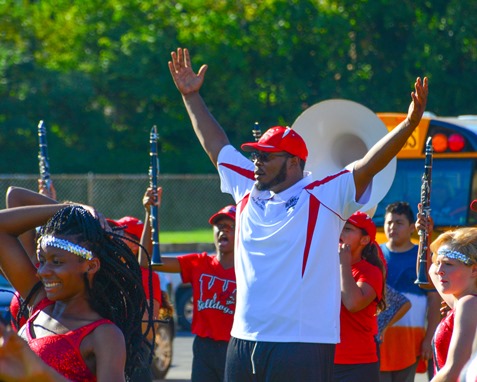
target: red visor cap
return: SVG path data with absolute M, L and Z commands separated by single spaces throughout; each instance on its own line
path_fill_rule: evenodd
M 277 152 L 283 151 L 298 157 L 304 161 L 306 161 L 308 156 L 308 152 L 305 141 L 303 139 L 300 135 L 289 127 L 280 126 L 276 126 L 267 130 L 261 137 L 258 142 L 253 142 L 245 143 L 241 145 L 242 150 L 249 152 L 254 151 Z

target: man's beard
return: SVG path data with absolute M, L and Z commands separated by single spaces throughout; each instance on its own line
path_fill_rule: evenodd
M 286 169 L 287 161 L 285 160 L 278 173 L 270 182 L 266 183 L 256 181 L 255 185 L 257 189 L 257 190 L 262 191 L 269 190 L 273 187 L 283 182 L 287 179 L 287 173 Z

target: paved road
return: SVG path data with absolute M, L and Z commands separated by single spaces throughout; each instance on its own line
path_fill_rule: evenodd
M 165 380 L 160 380 L 163 381 L 190 382 L 192 358 L 192 345 L 193 337 L 190 333 L 184 332 L 178 332 L 174 340 L 173 347 L 173 362 Z
M 173 349 L 173 362 L 165 380 L 157 381 L 156 382 L 166 381 L 185 382 L 190 382 L 192 355 L 192 346 L 193 336 L 189 333 L 179 332 L 174 340 Z M 414 382 L 428 382 L 427 376 L 423 374 L 417 374 Z

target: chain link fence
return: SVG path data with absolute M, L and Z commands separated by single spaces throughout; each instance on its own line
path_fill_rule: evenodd
M 218 175 L 164 175 L 159 176 L 159 186 L 163 187 L 162 203 L 159 212 L 161 224 L 161 231 L 186 231 L 211 228 L 208 222 L 209 217 L 223 206 L 235 203 L 230 195 L 221 193 L 220 188 L 220 181 Z M 129 215 L 144 219 L 144 209 L 142 203 L 143 196 L 149 184 L 149 177 L 143 174 L 139 175 L 114 174 L 108 175 L 88 173 L 76 175 L 55 175 L 51 177 L 57 192 L 58 201 L 73 201 L 93 206 L 107 217 L 114 219 Z M 16 186 L 38 191 L 38 175 L 0 174 L 0 195 L 5 195 L 9 186 Z M 5 197 L 0 197 L 0 207 L 5 209 Z

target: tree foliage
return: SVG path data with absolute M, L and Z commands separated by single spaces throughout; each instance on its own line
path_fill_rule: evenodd
M 330 98 L 346 98 L 361 103 L 375 111 L 406 111 L 415 77 L 426 75 L 430 78 L 431 94 L 428 109 L 440 115 L 476 114 L 475 100 L 469 95 L 475 94 L 477 71 L 477 2 L 470 0 L 404 0 L 398 3 L 387 0 L 261 0 L 191 0 L 183 1 L 161 0 L 48 0 L 36 1 L 0 0 L 0 173 L 34 173 L 38 171 L 36 127 L 40 119 L 44 120 L 48 130 L 51 172 L 58 173 L 140 173 L 148 170 L 149 129 L 156 124 L 160 133 L 161 171 L 168 173 L 195 173 L 214 172 L 213 167 L 195 138 L 180 97 L 170 77 L 167 66 L 171 51 L 180 46 L 190 48 L 195 70 L 206 62 L 209 66 L 202 93 L 213 113 L 226 130 L 234 144 L 252 139 L 250 132 L 255 120 L 265 128 L 277 124 L 291 124 L 303 110 L 315 103 Z

